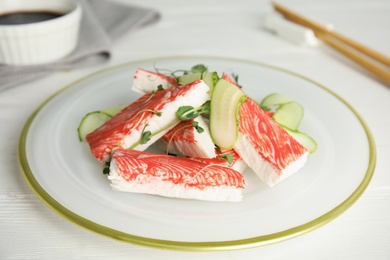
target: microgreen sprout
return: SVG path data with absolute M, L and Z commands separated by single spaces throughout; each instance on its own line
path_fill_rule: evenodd
M 194 120 L 191 124 L 188 124 L 178 129 L 174 132 L 170 138 L 170 139 L 167 146 L 167 150 L 166 151 L 168 155 L 170 145 L 172 141 L 176 134 L 178 134 L 178 133 L 186 128 L 190 127 L 194 127 L 195 129 L 199 134 L 204 132 L 204 129 L 201 127 L 200 127 L 198 122 Z
M 191 68 L 191 72 L 194 73 L 200 73 L 201 75 L 201 79 L 203 79 L 206 75 L 208 71 L 208 69 L 205 65 L 201 64 L 198 64 L 196 65 Z
M 146 99 L 140 104 L 146 103 L 151 100 L 154 95 L 155 95 L 156 91 L 152 91 L 154 92 L 151 92 L 147 98 L 148 99 Z
M 204 132 L 204 129 L 201 127 L 200 127 L 198 122 L 197 121 L 193 121 L 191 125 L 195 128 L 198 133 L 200 133 Z
M 157 91 L 165 90 L 164 89 L 163 87 L 162 84 L 159 84 L 157 87 Z
M 231 75 L 233 79 L 238 87 L 242 88 L 242 86 L 240 86 L 238 82 L 239 76 L 238 74 L 232 73 Z
M 154 110 L 152 110 L 151 113 L 157 115 L 159 117 L 161 117 L 162 113 L 163 112 L 157 112 Z
M 208 69 L 205 65 L 201 64 L 198 64 L 194 66 L 189 70 L 183 69 L 171 71 L 166 69 L 160 69 L 155 66 L 154 65 L 154 70 L 159 74 L 167 75 L 178 78 L 178 75 L 186 75 L 192 73 L 200 73 L 203 75 L 205 75 L 207 73 Z M 202 77 L 203 79 L 203 76 Z
M 228 163 L 230 166 L 233 162 L 234 156 L 231 154 L 225 154 L 220 156 L 219 155 L 218 160 L 222 160 L 225 159 Z
M 103 174 L 107 175 L 108 174 L 110 173 L 110 161 L 106 161 L 108 162 L 105 162 L 105 167 L 103 169 Z
M 149 112 L 154 115 L 156 115 L 160 117 L 162 114 L 162 112 L 156 112 L 155 110 L 149 109 L 145 109 L 140 111 L 134 116 L 136 116 L 142 113 Z
M 191 106 L 181 106 L 176 113 L 177 116 L 183 121 L 184 121 L 196 118 L 197 117 L 202 114 L 209 114 L 210 112 L 210 101 L 208 101 L 201 106 L 197 108 L 195 108 Z
M 194 73 L 200 73 L 202 74 L 208 71 L 208 69 L 205 65 L 201 64 L 198 64 L 196 65 L 191 68 L 191 72 Z
M 199 116 L 199 114 L 195 108 L 191 106 L 181 106 L 176 113 L 176 114 L 180 119 L 184 121 L 187 120 L 193 119 Z
M 150 131 L 145 131 L 145 128 L 149 125 L 147 124 L 146 124 L 143 129 L 142 132 L 141 137 L 140 144 L 145 144 L 151 139 L 151 135 L 152 135 Z

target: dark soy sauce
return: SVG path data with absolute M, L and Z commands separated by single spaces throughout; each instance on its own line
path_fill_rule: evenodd
M 64 14 L 48 11 L 23 11 L 19 12 L 15 12 L 11 13 L 0 14 L 0 25 L 16 25 L 33 23 L 45 21 L 57 18 L 63 15 Z

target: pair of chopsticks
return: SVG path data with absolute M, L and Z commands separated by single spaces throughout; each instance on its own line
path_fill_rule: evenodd
M 385 68 L 390 66 L 390 58 L 357 42 L 350 39 L 320 24 L 314 22 L 274 2 L 272 2 L 274 9 L 288 20 L 312 30 L 318 39 L 319 39 L 334 49 L 338 51 L 352 60 L 380 79 L 381 81 L 390 86 L 390 71 Z

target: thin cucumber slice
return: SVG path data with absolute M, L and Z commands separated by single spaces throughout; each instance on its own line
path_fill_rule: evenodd
M 183 86 L 191 83 L 197 80 L 203 79 L 202 78 L 202 74 L 201 72 L 197 72 L 197 73 L 184 74 L 184 75 L 177 77 L 177 83 L 178 81 L 179 85 L 183 85 Z
M 298 103 L 296 102 L 290 102 L 280 105 L 280 106 L 275 112 L 272 117 L 277 123 L 286 127 L 292 130 L 297 130 L 303 117 L 304 111 L 303 107 Z
M 78 132 L 78 136 L 80 141 L 83 142 L 86 140 L 86 136 L 102 125 L 113 117 L 109 114 L 101 111 L 95 111 L 87 114 L 83 117 L 81 121 L 77 130 Z
M 232 149 L 236 142 L 238 137 L 238 112 L 241 105 L 247 98 L 245 94 L 236 86 L 224 79 L 219 79 L 216 85 L 215 85 L 210 104 L 210 132 L 213 142 L 222 149 Z
M 282 128 L 286 130 L 286 132 L 287 132 L 301 144 L 312 154 L 313 153 L 317 150 L 318 146 L 315 140 L 309 136 L 304 133 L 298 131 L 294 131 L 285 127 Z
M 264 98 L 260 104 L 260 107 L 264 110 L 271 110 L 273 107 L 281 105 L 292 101 L 292 100 L 278 93 L 272 93 Z
M 216 72 L 208 72 L 204 74 L 202 80 L 208 85 L 210 89 L 209 93 L 212 95 L 213 90 L 215 86 L 219 79 L 218 73 Z
M 112 117 L 114 116 L 121 111 L 124 107 L 122 106 L 119 106 L 115 107 L 111 107 L 105 108 L 101 110 L 100 111 L 107 114 L 112 116 Z
M 212 91 L 216 83 L 219 79 L 217 72 L 209 72 L 205 71 L 203 72 L 198 72 L 187 74 L 177 77 L 177 82 L 181 85 L 186 85 L 191 83 L 197 80 L 202 80 L 208 85 L 210 89 L 210 93 L 212 93 Z

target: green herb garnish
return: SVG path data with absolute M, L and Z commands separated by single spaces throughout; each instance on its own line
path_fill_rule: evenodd
M 204 65 L 202 64 L 198 64 L 196 65 L 191 68 L 191 72 L 194 73 L 202 73 L 207 72 L 208 68 Z
M 201 127 L 200 127 L 198 122 L 197 121 L 193 121 L 191 125 L 195 128 L 198 133 L 200 133 L 204 132 L 204 129 Z
M 222 160 L 225 159 L 228 163 L 230 166 L 233 162 L 234 156 L 231 154 L 224 154 L 226 155 L 222 155 L 218 157 L 218 160 Z
M 193 119 L 199 116 L 199 114 L 195 108 L 191 106 L 181 106 L 176 113 L 176 114 L 180 119 L 184 121 L 187 120 Z
M 238 82 L 239 76 L 238 74 L 232 73 L 231 75 L 233 79 L 238 87 L 242 88 L 242 86 L 240 86 Z
M 105 168 L 103 170 L 103 174 L 109 174 L 110 172 L 110 161 L 106 161 L 108 162 L 105 162 Z
M 169 154 L 169 149 L 170 145 L 176 134 L 185 129 L 189 127 L 194 127 L 196 131 L 200 134 L 205 131 L 204 130 L 202 127 L 200 127 L 198 122 L 196 121 L 194 121 L 190 124 L 192 125 L 186 125 L 176 130 L 172 135 L 169 141 L 167 146 L 166 153 Z
M 159 84 L 157 87 L 157 91 L 165 90 L 164 89 L 163 87 L 162 84 Z
M 190 120 L 195 118 L 202 114 L 209 114 L 210 112 L 210 101 L 208 101 L 201 106 L 202 107 L 195 108 L 191 106 L 181 106 L 176 113 L 177 116 L 183 121 Z
M 141 136 L 140 144 L 145 144 L 150 140 L 152 135 L 151 131 L 145 131 L 145 127 L 146 128 L 148 124 L 146 124 L 143 129 Z

